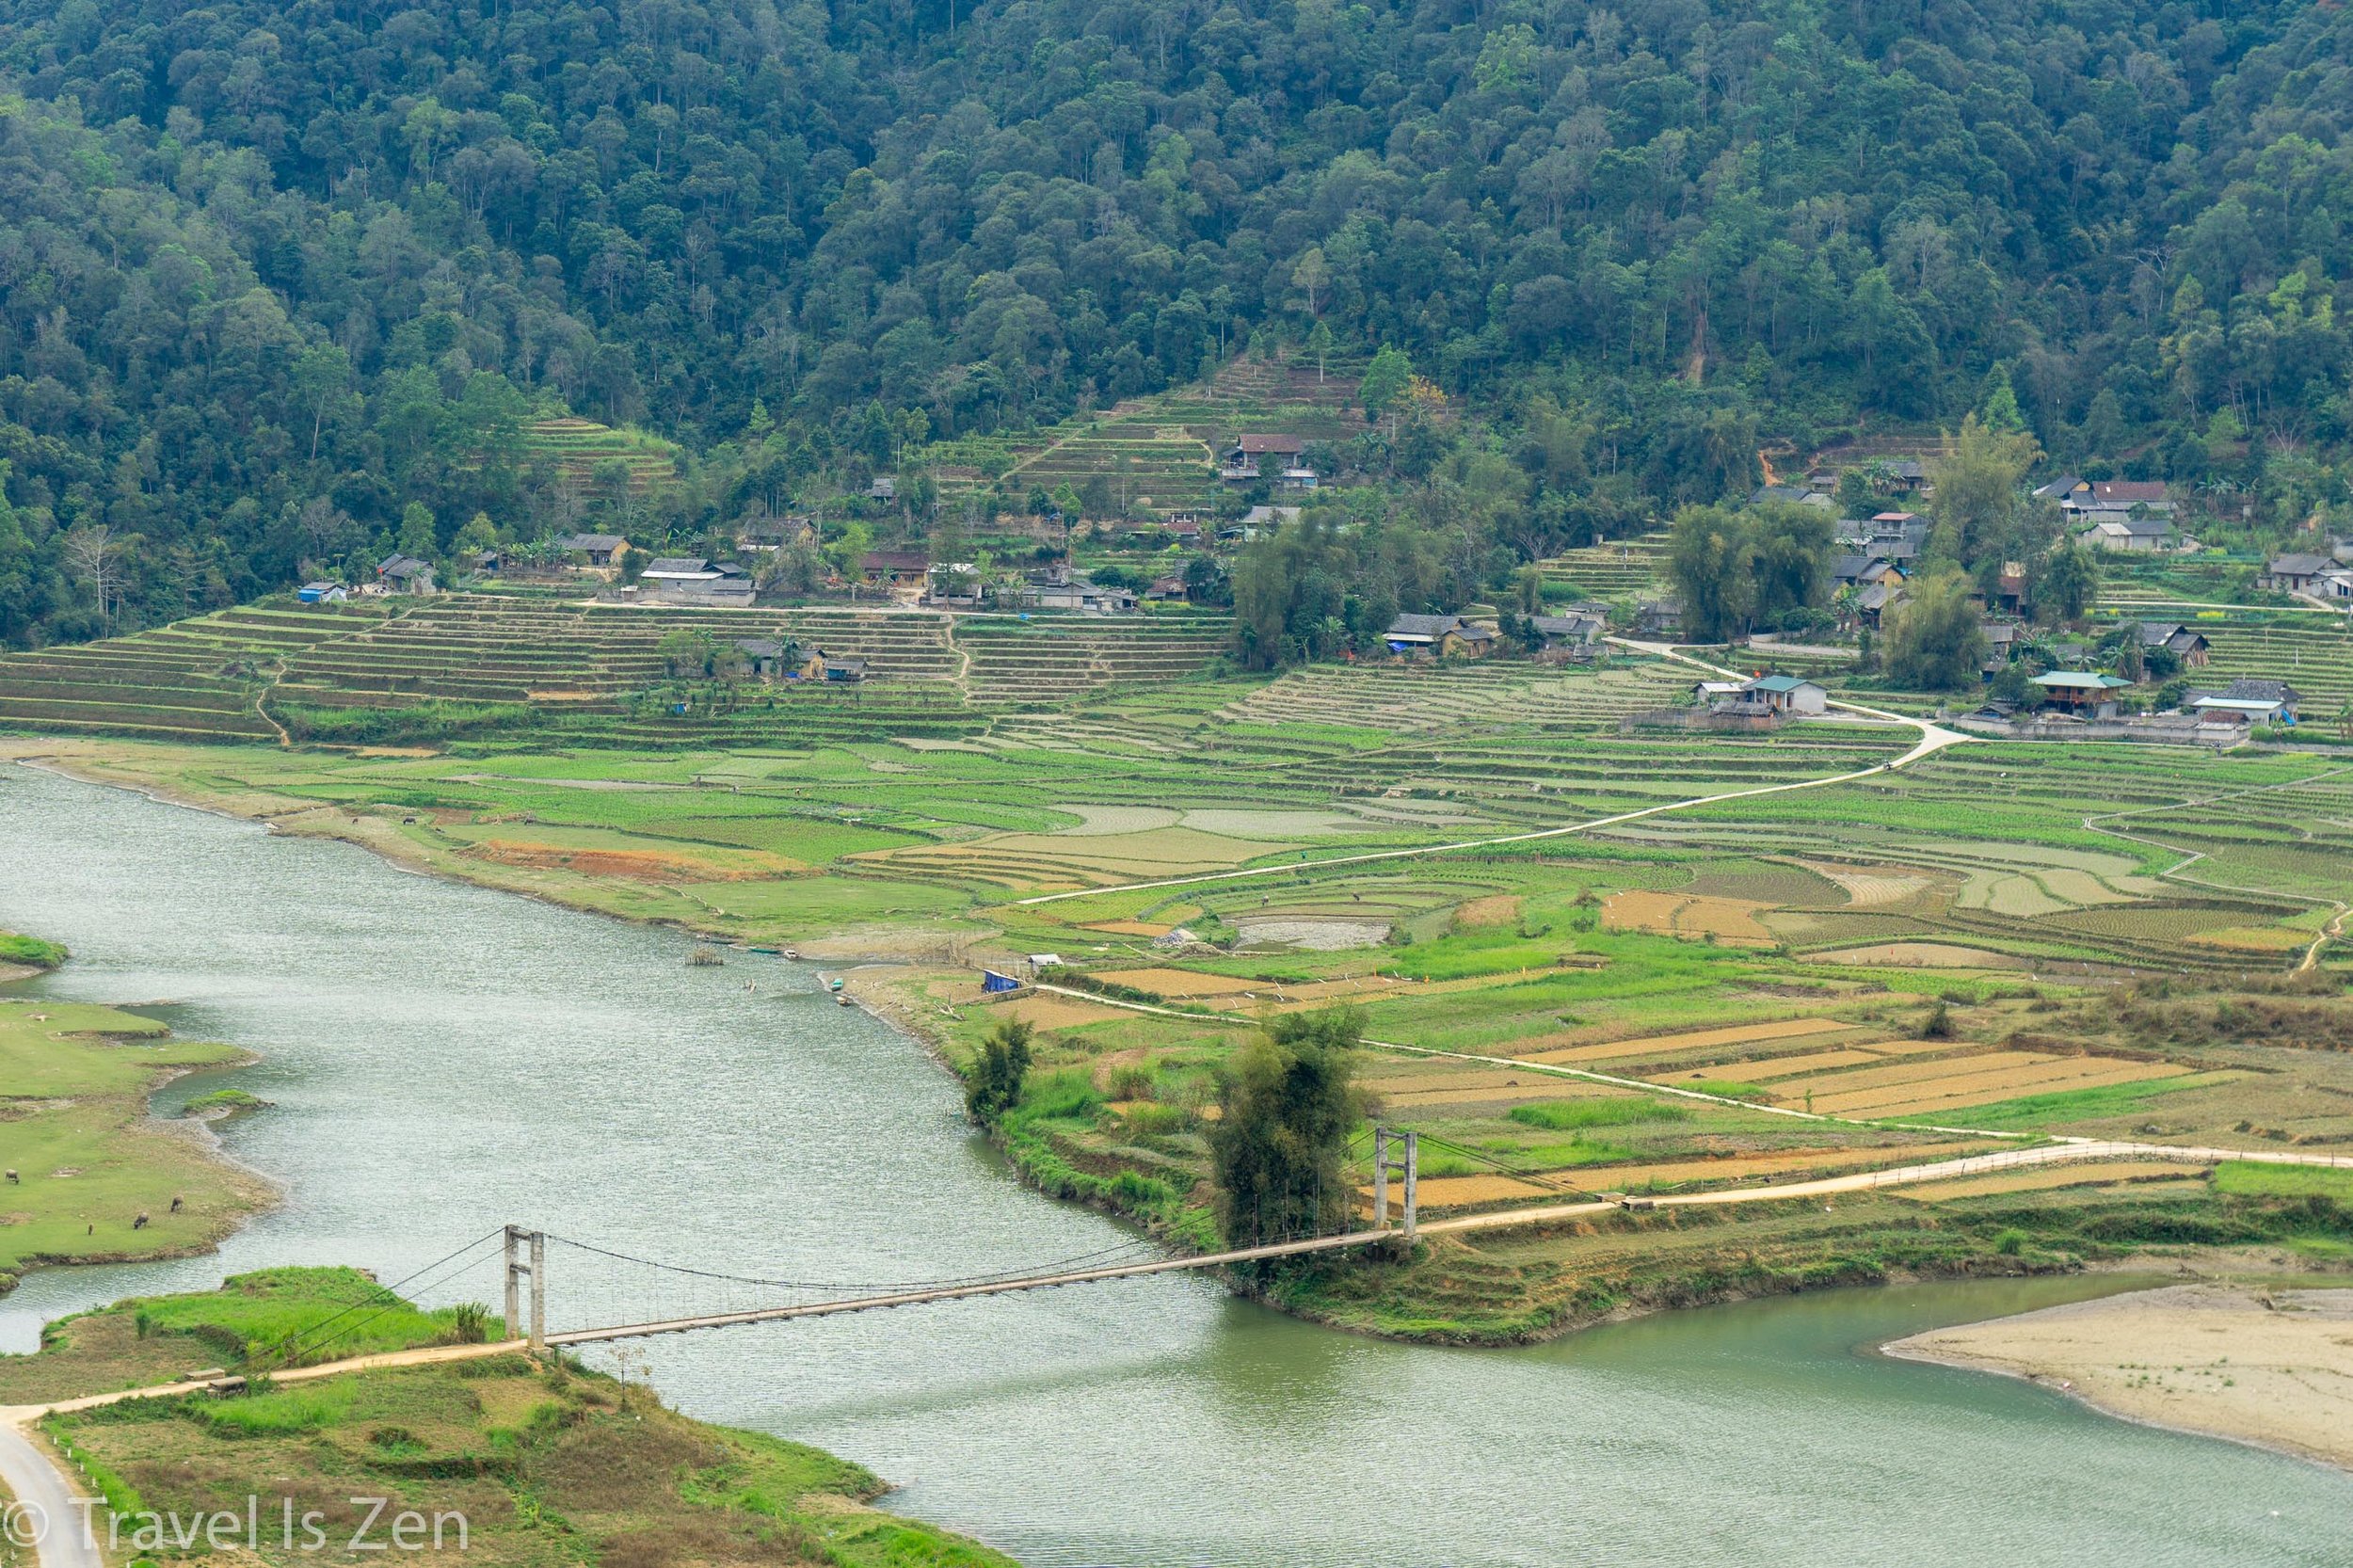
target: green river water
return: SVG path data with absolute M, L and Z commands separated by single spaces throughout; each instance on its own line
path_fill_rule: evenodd
M 1888 1337 L 2085 1294 L 2085 1282 L 1990 1283 L 1840 1292 L 1656 1317 L 1530 1350 L 1481 1352 L 1393 1345 L 1323 1332 L 1232 1300 L 1203 1279 L 1174 1276 L 645 1342 L 641 1366 L 680 1409 L 824 1445 L 901 1483 L 888 1506 L 968 1530 L 1034 1564 L 1675 1568 L 1973 1568 L 1974 1564 L 2353 1565 L 2353 1478 L 2251 1449 L 2112 1422 L 2041 1388 L 1877 1355 Z M 17 768 L 0 769 L 0 925 L 67 942 L 76 961 L 35 986 L 57 997 L 148 1003 L 184 1035 L 233 1039 L 264 1054 L 260 1066 L 176 1084 L 164 1102 L 231 1083 L 276 1103 L 226 1133 L 232 1153 L 283 1183 L 286 1200 L 206 1259 L 37 1274 L 0 1304 L 0 1349 L 27 1349 L 43 1320 L 128 1292 L 208 1287 L 224 1272 L 280 1262 L 355 1262 L 391 1281 L 508 1220 L 630 1253 L 766 1278 L 889 1282 L 991 1272 L 1120 1244 L 1117 1226 L 1017 1188 L 963 1126 L 954 1086 L 914 1042 L 822 997 L 811 971 L 770 958 L 687 968 L 683 938 L 406 873 L 353 847 L 278 838 L 247 824 Z M 649 1272 L 559 1249 L 550 1270 L 554 1320 L 575 1324 L 718 1301 L 655 1294 Z M 495 1276 L 476 1270 L 434 1295 L 491 1300 Z

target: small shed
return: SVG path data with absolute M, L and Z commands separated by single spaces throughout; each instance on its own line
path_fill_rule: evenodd
M 1020 990 L 1022 983 L 1016 978 L 992 969 L 983 968 L 983 988 L 985 993 L 1005 993 Z

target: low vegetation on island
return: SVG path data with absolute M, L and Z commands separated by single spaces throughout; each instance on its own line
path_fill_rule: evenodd
M 441 1525 L 441 1549 L 498 1566 L 592 1562 L 610 1568 L 679 1568 L 719 1561 L 789 1568 L 1000 1568 L 1011 1560 L 961 1537 L 869 1507 L 888 1487 L 865 1469 L 803 1445 L 688 1419 L 664 1406 L 649 1387 L 589 1370 L 570 1359 L 509 1350 L 460 1359 L 305 1378 L 289 1377 L 280 1346 L 308 1346 L 307 1362 L 481 1339 L 478 1307 L 421 1311 L 350 1269 L 280 1269 L 232 1277 L 215 1292 L 133 1300 L 48 1325 L 39 1355 L 0 1358 L 0 1404 L 41 1404 L 80 1395 L 173 1383 L 197 1370 L 246 1380 L 238 1386 L 126 1400 L 42 1419 L 41 1432 L 92 1479 L 102 1537 L 115 1516 L 126 1552 L 159 1551 L 171 1544 L 138 1540 L 143 1515 L 211 1516 L 227 1497 L 265 1496 L 262 1560 L 308 1556 L 363 1562 L 404 1512 Z M 290 1550 L 280 1549 L 287 1508 L 296 1523 Z M 368 1496 L 392 1499 L 384 1516 L 371 1520 Z
M 233 1065 L 252 1059 L 236 1046 L 177 1039 L 159 1022 L 115 1009 L 21 996 L 0 996 L 0 1162 L 7 1166 L 0 1198 L 0 1290 L 26 1270 L 42 1264 L 119 1261 L 187 1255 L 212 1246 L 273 1195 L 264 1181 L 219 1159 L 200 1136 L 161 1125 L 149 1115 L 149 1096 L 161 1082 L 188 1072 Z

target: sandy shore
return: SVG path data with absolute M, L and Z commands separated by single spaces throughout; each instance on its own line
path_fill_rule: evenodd
M 2353 1469 L 2353 1288 L 2307 1288 L 2199 1283 L 2078 1303 L 2009 1318 L 1927 1333 L 1887 1345 L 1888 1353 L 2020 1376 L 2071 1393 L 2107 1414 L 2157 1426 L 2230 1438 Z

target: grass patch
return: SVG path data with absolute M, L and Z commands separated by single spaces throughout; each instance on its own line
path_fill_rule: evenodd
M 1510 1121 L 1528 1127 L 1549 1130 L 1565 1130 L 1626 1126 L 1643 1123 L 1686 1121 L 1692 1114 L 1687 1107 L 1655 1099 L 1591 1099 L 1538 1103 L 1513 1107 L 1506 1114 Z
M 68 956 L 67 950 L 60 944 L 35 937 L 8 932 L 0 932 L 0 964 L 19 965 L 40 968 L 53 968 L 62 964 Z
M 2231 1080 L 2226 1074 L 2192 1074 L 2175 1078 L 2150 1080 L 2028 1096 L 1954 1111 L 1938 1116 L 1897 1118 L 1884 1124 L 1893 1127 L 1940 1125 L 1957 1122 L 1992 1130 L 2033 1129 L 2129 1113 L 2153 1098 L 2191 1088 L 2205 1087 Z
M 2353 1170 L 2294 1166 L 2254 1161 L 2228 1161 L 2215 1167 L 2211 1180 L 2215 1191 L 2225 1195 L 2250 1197 L 2322 1197 L 2353 1208 Z

